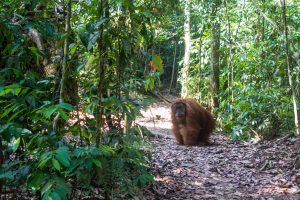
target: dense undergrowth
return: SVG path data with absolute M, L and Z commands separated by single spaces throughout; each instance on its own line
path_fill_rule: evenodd
M 66 124 L 57 133 L 52 130 L 52 121 L 56 112 L 60 113 L 62 120 L 68 120 L 70 111 L 74 111 L 74 107 L 67 103 L 55 104 L 51 99 L 51 95 L 48 91 L 52 88 L 53 79 L 47 79 L 39 80 L 36 74 L 32 72 L 24 74 L 16 70 L 2 70 L 3 78 L 14 77 L 14 82 L 0 87 L 0 105 L 3 111 L 0 116 L 0 130 L 2 141 L 1 149 L 4 150 L 5 162 L 1 168 L 0 179 L 6 189 L 13 188 L 21 191 L 28 190 L 31 195 L 36 195 L 46 199 L 68 199 L 73 198 L 77 188 L 82 194 L 91 195 L 95 188 L 99 188 L 107 198 L 136 196 L 140 187 L 144 187 L 147 183 L 153 181 L 152 177 L 148 172 L 149 167 L 146 152 L 142 150 L 146 143 L 141 139 L 138 126 L 132 127 L 125 136 L 117 130 L 113 130 L 106 134 L 103 143 L 99 146 L 95 145 L 95 134 L 92 126 L 88 126 L 88 120 L 83 123 Z
M 143 101 L 143 88 L 152 89 L 162 67 L 161 58 L 157 55 L 151 54 L 150 48 L 142 49 L 153 41 L 152 31 L 146 29 L 146 26 L 152 26 L 152 22 L 147 19 L 146 15 L 140 16 L 136 11 L 143 12 L 146 5 L 141 2 L 134 3 L 127 1 L 122 2 L 94 1 L 38 1 L 34 0 L 24 1 L 7 0 L 0 3 L 0 148 L 0 182 L 1 198 L 14 198 L 30 196 L 45 199 L 71 199 L 94 195 L 108 199 L 120 197 L 125 198 L 137 196 L 141 188 L 152 182 L 153 178 L 149 173 L 148 153 L 144 151 L 146 145 L 141 128 L 134 124 L 141 107 L 150 101 Z M 156 64 L 157 72 L 144 75 L 143 62 L 151 60 Z M 125 21 L 125 15 L 130 15 L 131 23 Z

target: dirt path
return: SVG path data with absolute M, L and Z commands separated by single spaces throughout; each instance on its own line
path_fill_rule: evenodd
M 296 155 L 296 146 L 299 145 L 299 138 L 288 139 L 270 142 L 265 142 L 257 144 L 246 143 L 244 142 L 234 143 L 224 136 L 220 135 L 212 135 L 212 141 L 215 145 L 207 147 L 189 147 L 176 145 L 170 131 L 169 108 L 169 104 L 158 104 L 151 107 L 143 113 L 144 118 L 140 119 L 139 123 L 145 126 L 151 131 L 158 136 L 152 139 L 153 146 L 152 153 L 152 169 L 156 182 L 155 186 L 147 189 L 146 193 L 147 199 L 241 199 L 276 199 L 280 200 L 285 199 L 300 199 L 300 171 L 294 168 L 294 159 Z

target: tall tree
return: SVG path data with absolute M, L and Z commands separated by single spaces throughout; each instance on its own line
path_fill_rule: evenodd
M 204 26 L 203 26 L 200 33 L 199 40 L 199 80 L 200 78 L 198 89 L 200 90 L 198 91 L 200 95 L 199 98 L 200 102 L 202 99 L 202 95 L 201 90 L 202 86 L 201 82 L 202 76 L 202 50 L 203 43 L 202 39 L 203 35 L 204 32 L 206 27 Z
M 286 4 L 285 0 L 281 0 L 282 9 L 282 13 L 284 29 L 284 40 L 285 46 L 286 62 L 288 79 L 290 88 L 291 88 L 293 102 L 294 118 L 295 129 L 298 136 L 300 134 L 299 125 L 298 115 L 297 100 L 296 94 L 292 77 L 291 71 L 289 49 L 288 31 L 287 26 L 286 6 Z
M 98 66 L 97 70 L 98 76 L 98 81 L 97 92 L 98 102 L 96 114 L 96 129 L 97 133 L 96 138 L 96 145 L 98 146 L 101 142 L 103 135 L 104 131 L 103 126 L 104 128 L 104 109 L 102 105 L 102 101 L 106 93 L 105 84 L 106 86 L 105 75 L 105 63 L 106 47 L 104 39 L 104 26 L 99 26 L 98 50 Z M 109 13 L 108 0 L 99 0 L 98 5 L 98 17 L 99 21 L 103 20 L 109 16 Z
M 173 62 L 172 69 L 172 73 L 171 80 L 169 88 L 169 94 L 171 91 L 173 82 L 175 74 L 176 60 L 177 46 L 177 39 L 175 39 L 174 42 L 174 47 L 175 45 L 174 50 Z
M 219 52 L 220 44 L 220 25 L 218 17 L 218 12 L 220 4 L 220 0 L 214 0 L 212 6 L 212 12 L 211 16 L 212 20 L 212 26 L 211 47 L 211 79 L 210 83 L 211 97 L 211 106 L 214 107 L 218 107 L 219 105 L 219 88 L 220 82 L 219 84 L 220 66 L 219 58 L 220 56 Z
M 224 3 L 226 12 L 227 24 L 227 28 L 228 46 L 228 56 L 227 65 L 229 73 L 228 74 L 228 87 L 230 91 L 231 89 L 231 102 L 233 102 L 233 91 L 230 87 L 233 82 L 234 74 L 234 68 L 232 62 L 232 41 L 231 26 L 230 17 L 228 11 L 228 3 L 226 0 Z
M 191 41 L 190 34 L 190 0 L 186 0 L 185 3 L 184 16 L 185 14 L 184 29 L 184 33 L 185 49 L 183 65 L 181 72 L 181 81 L 182 85 L 181 94 L 182 97 L 187 97 L 188 95 L 188 83 L 190 60 Z
M 63 55 L 62 69 L 61 76 L 60 84 L 59 99 L 59 103 L 64 103 L 66 94 L 66 80 L 68 76 L 67 70 L 69 57 L 69 35 L 71 27 L 70 23 L 71 19 L 71 14 L 72 10 L 71 8 L 72 4 L 72 0 L 69 0 L 67 4 L 66 11 L 66 17 L 65 28 L 65 32 L 67 35 L 64 42 Z M 58 113 L 54 119 L 53 124 L 53 130 L 56 131 L 57 131 L 59 118 L 60 114 Z

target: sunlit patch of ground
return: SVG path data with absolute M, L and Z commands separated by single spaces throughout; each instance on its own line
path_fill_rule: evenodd
M 146 109 L 141 110 L 142 117 L 141 115 L 137 120 L 137 124 L 138 123 L 143 126 L 144 126 L 153 133 L 158 135 L 165 136 L 171 136 L 171 132 L 170 130 L 171 128 L 170 113 L 171 115 L 170 104 L 166 103 L 160 103 L 158 104 L 154 104 L 150 106 Z
M 289 186 L 283 185 L 277 185 L 269 184 L 271 185 L 264 186 L 261 190 L 263 193 L 268 194 L 282 194 L 282 196 L 289 195 L 296 195 L 300 193 L 299 188 L 300 187 L 295 187 L 289 188 Z

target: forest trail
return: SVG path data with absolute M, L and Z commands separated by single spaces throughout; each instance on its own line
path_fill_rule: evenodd
M 294 168 L 294 159 L 297 154 L 296 149 L 300 142 L 299 138 L 294 138 L 270 141 L 255 144 L 244 142 L 232 142 L 225 136 L 221 134 L 211 136 L 211 142 L 215 145 L 206 147 L 189 147 L 176 145 L 170 129 L 171 126 L 169 105 L 165 103 L 158 103 L 151 106 L 146 110 L 142 112 L 143 118 L 139 119 L 138 123 L 148 128 L 156 136 L 150 141 L 153 145 L 152 151 L 151 168 L 157 183 L 152 187 L 147 189 L 145 193 L 146 199 L 227 199 L 266 199 L 271 200 L 276 199 L 280 200 L 287 199 L 300 199 L 300 171 Z

